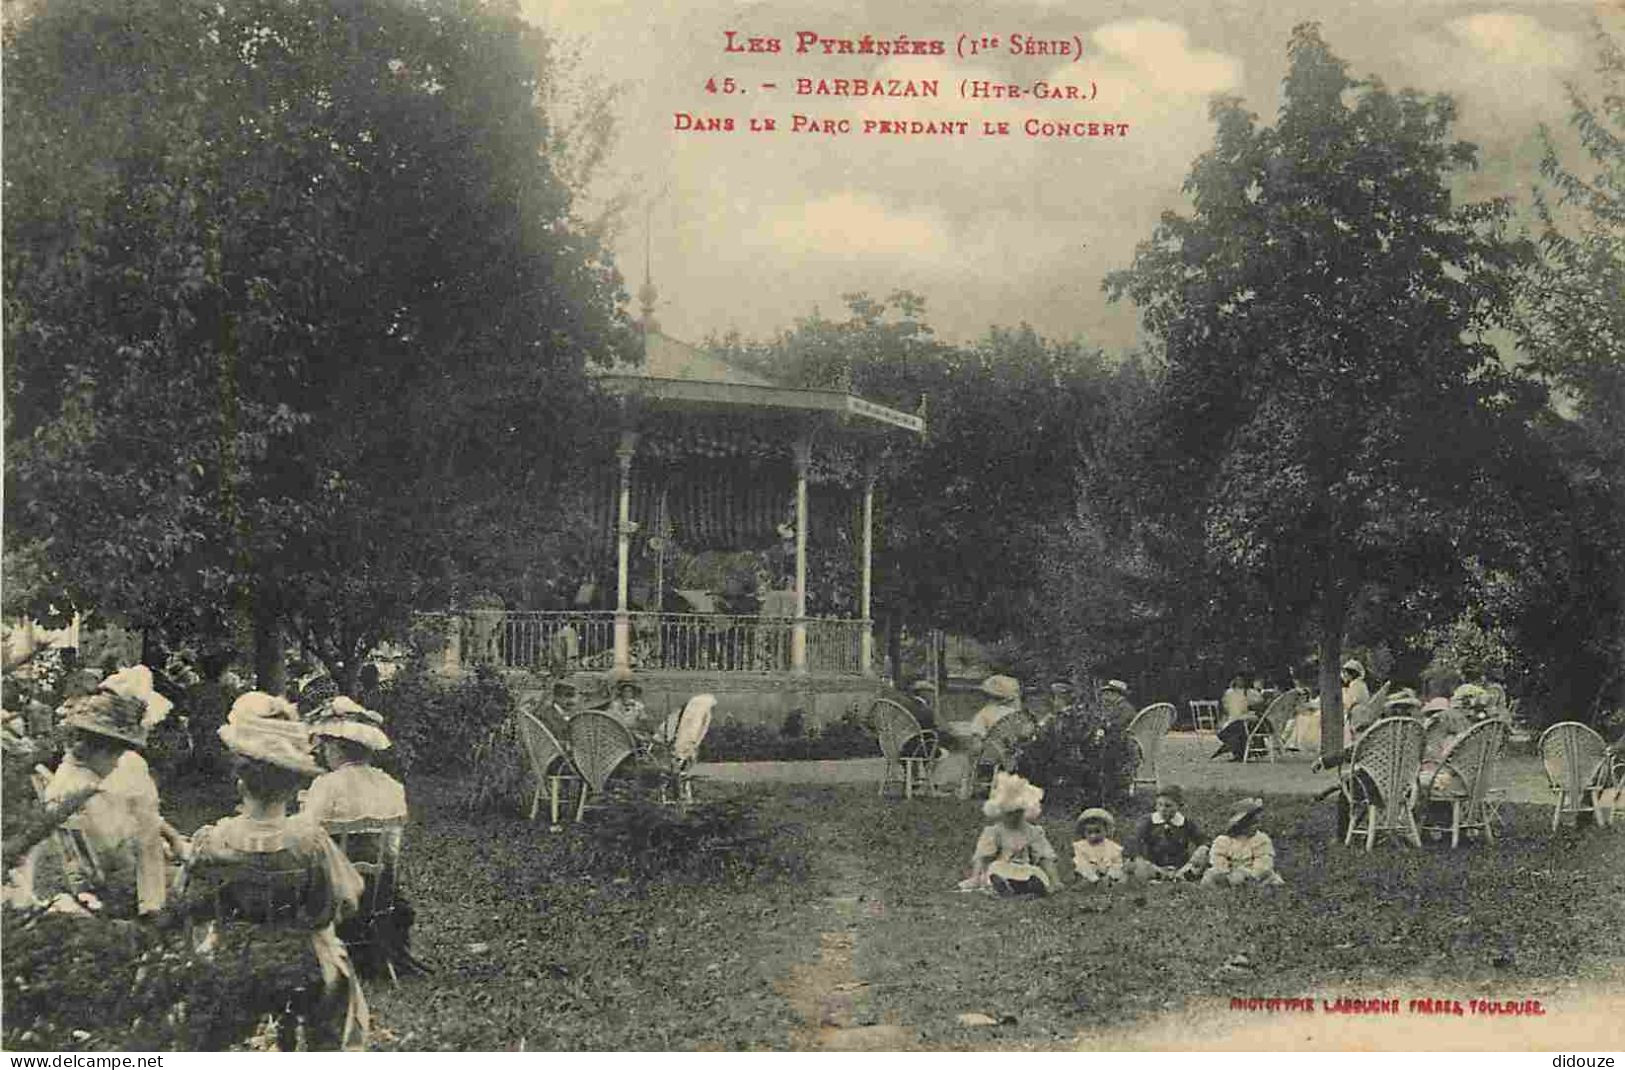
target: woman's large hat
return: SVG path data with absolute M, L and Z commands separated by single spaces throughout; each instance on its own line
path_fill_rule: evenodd
M 1478 710 L 1486 709 L 1490 704 L 1491 699 L 1490 692 L 1479 684 L 1463 684 L 1456 688 L 1451 697 L 1451 705 L 1461 709 Z
M 1015 678 L 1005 675 L 992 675 L 983 680 L 979 686 L 982 693 L 990 697 L 1004 701 L 1019 701 L 1021 693 L 1019 683 Z
M 1342 670 L 1350 672 L 1360 677 L 1364 677 L 1364 670 L 1360 660 L 1353 658 L 1349 658 L 1341 666 Z
M 1261 798 L 1255 797 L 1250 797 L 1239 800 L 1233 804 L 1226 826 L 1227 833 L 1232 832 L 1244 822 L 1255 817 L 1263 811 L 1265 804 Z
M 280 697 L 257 691 L 239 696 L 228 715 L 228 722 L 217 731 L 221 741 L 233 754 L 310 776 L 318 775 L 323 771 L 311 755 L 311 740 L 309 730 L 300 720 L 297 708 Z
M 1387 708 L 1403 707 L 1420 708 L 1421 701 L 1412 688 L 1401 688 L 1391 692 L 1386 701 Z
M 324 706 L 321 716 L 310 727 L 311 737 L 324 737 L 352 741 L 374 751 L 390 749 L 391 743 L 381 727 L 383 720 L 382 715 L 366 708 L 348 697 L 340 695 Z
M 136 699 L 104 691 L 97 691 L 90 694 L 70 698 L 58 708 L 62 724 L 67 727 L 113 739 L 132 747 L 146 746 L 148 730 L 142 723 L 146 711 L 143 703 Z
M 1108 679 L 1101 689 L 1104 691 L 1115 691 L 1127 695 L 1129 690 L 1128 683 L 1119 679 Z
M 173 704 L 154 690 L 152 673 L 145 665 L 138 665 L 117 671 L 103 680 L 93 692 L 71 698 L 60 707 L 63 725 L 110 738 L 138 747 L 146 745 L 149 730 L 163 720 L 173 708 Z
M 983 806 L 984 814 L 991 818 L 999 817 L 1006 813 L 1018 810 L 1023 812 L 1029 821 L 1036 820 L 1041 812 L 1043 790 L 1019 775 L 1000 771 L 995 773 L 989 796 Z
M 173 702 L 154 690 L 154 679 L 151 670 L 144 665 L 135 665 L 115 672 L 100 683 L 99 689 L 140 701 L 143 705 L 142 725 L 149 729 L 162 722 L 173 709 Z
M 641 694 L 643 689 L 641 685 L 635 678 L 633 673 L 629 668 L 617 667 L 609 672 L 605 678 L 609 689 L 612 693 L 618 693 L 621 689 L 629 687 Z

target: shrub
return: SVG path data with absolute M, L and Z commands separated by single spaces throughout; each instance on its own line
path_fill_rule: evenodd
M 490 666 L 478 666 L 474 672 L 452 681 L 435 678 L 422 663 L 414 663 L 379 688 L 376 707 L 385 715 L 395 763 L 402 773 L 410 773 L 414 767 L 431 765 L 439 772 L 489 772 L 485 767 L 502 732 L 512 735 L 511 721 L 516 701 L 502 674 Z
M 757 824 L 749 808 L 737 800 L 703 804 L 681 811 L 637 799 L 619 803 L 594 815 L 592 835 L 579 857 L 588 872 L 599 876 L 628 877 L 638 881 L 674 881 L 700 883 L 739 883 L 750 880 L 800 878 L 805 875 L 806 859 L 800 850 L 787 850 Z
M 1126 797 L 1137 759 L 1134 745 L 1117 722 L 1097 709 L 1086 708 L 1053 718 L 1035 737 L 1020 747 L 1015 764 L 1015 771 L 1046 790 L 1046 803 L 1073 810 L 1089 806 L 1117 807 Z
M 839 720 L 826 725 L 799 725 L 795 735 L 788 731 L 798 711 L 793 711 L 779 731 L 767 725 L 725 724 L 711 726 L 701 749 L 701 760 L 718 762 L 828 760 L 878 755 L 878 748 L 873 732 L 862 724 L 857 713 L 850 711 Z
M 319 980 L 308 938 L 232 942 L 232 952 L 205 957 L 194 954 L 183 931 L 162 931 L 148 923 L 5 911 L 3 925 L 6 965 L 4 984 L 4 1047 L 11 1050 L 214 1050 L 249 1039 L 265 1012 L 281 1005 L 294 987 Z

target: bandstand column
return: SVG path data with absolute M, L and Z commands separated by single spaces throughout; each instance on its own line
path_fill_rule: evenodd
M 870 471 L 865 477 L 862 510 L 862 554 L 860 600 L 860 615 L 862 619 L 859 658 L 859 672 L 864 675 L 870 675 L 873 662 L 873 640 L 871 607 L 872 585 L 872 530 L 875 475 Z
M 811 441 L 809 436 L 801 436 L 793 444 L 793 458 L 795 470 L 796 522 L 794 608 L 791 642 L 791 672 L 801 674 L 807 673 L 806 573 L 807 555 L 808 502 L 807 479 L 811 456 Z
M 630 540 L 635 528 L 630 517 L 631 465 L 638 434 L 633 431 L 623 431 L 616 452 L 619 469 L 617 540 L 617 575 L 616 608 L 613 637 L 613 665 L 616 670 L 628 671 L 631 665 L 631 634 L 629 610 L 629 568 Z

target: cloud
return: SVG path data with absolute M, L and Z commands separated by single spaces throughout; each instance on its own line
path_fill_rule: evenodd
M 1221 52 L 1190 47 L 1188 32 L 1181 26 L 1160 20 L 1147 18 L 1112 22 L 1098 28 L 1091 35 L 1092 43 L 1107 57 L 1126 67 L 1134 82 L 1159 93 L 1203 97 L 1216 93 L 1234 91 L 1241 86 L 1242 66 L 1240 61 Z
M 783 254 L 792 256 L 827 255 L 938 257 L 947 253 L 949 246 L 943 227 L 932 215 L 891 210 L 872 197 L 848 190 L 793 208 L 781 208 L 762 222 L 758 229 Z
M 1550 30 L 1533 16 L 1508 13 L 1479 13 L 1450 21 L 1444 28 L 1448 35 L 1477 54 L 1478 60 L 1523 69 L 1563 70 L 1577 67 L 1583 56 L 1583 47 L 1574 34 Z

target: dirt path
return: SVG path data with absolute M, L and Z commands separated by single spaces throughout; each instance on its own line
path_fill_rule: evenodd
M 911 1048 L 918 1044 L 918 1032 L 894 1020 L 883 1020 L 868 983 L 854 970 L 855 952 L 871 919 L 885 911 L 878 886 L 855 856 L 827 838 L 817 846 L 817 855 L 831 870 L 829 895 L 820 900 L 815 909 L 820 932 L 819 956 L 815 962 L 795 964 L 776 986 L 803 1021 L 790 1037 L 792 1048 L 805 1051 L 889 1051 Z

